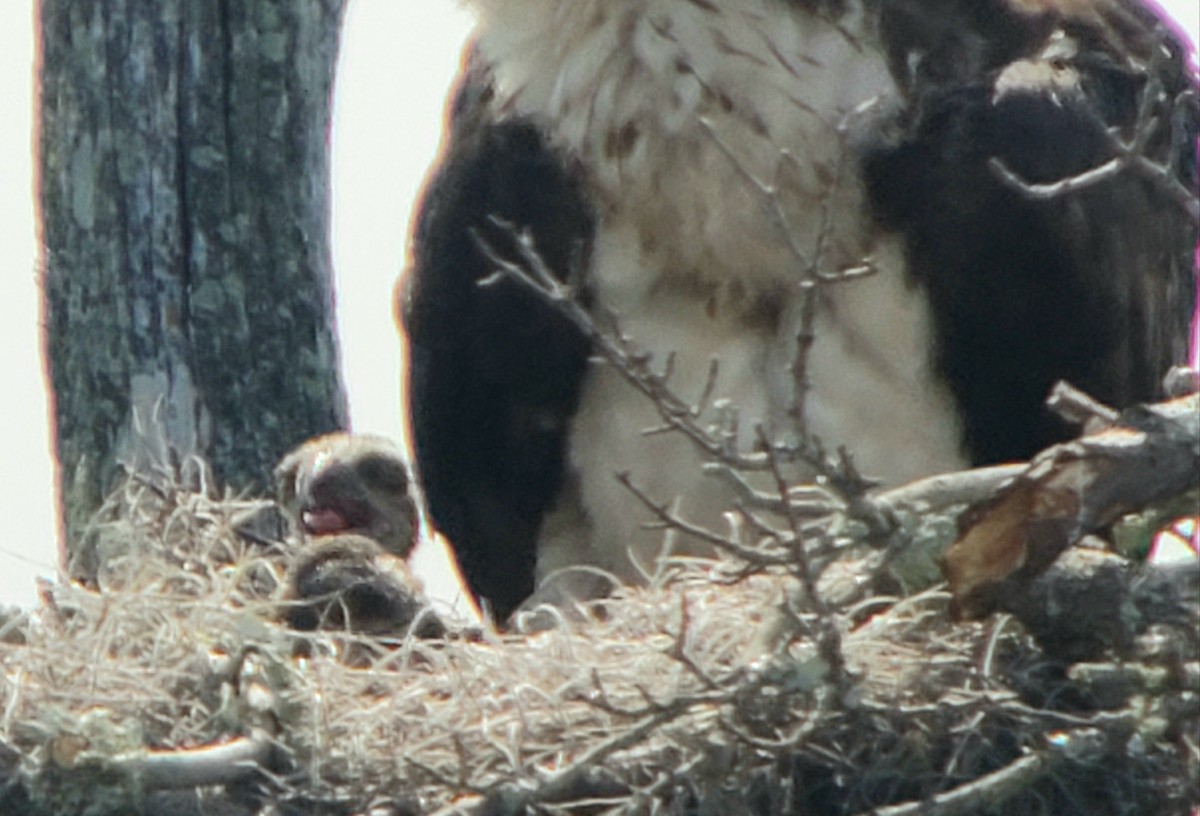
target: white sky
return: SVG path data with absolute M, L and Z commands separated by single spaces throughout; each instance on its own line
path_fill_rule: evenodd
M 444 102 L 469 22 L 453 0 L 350 0 L 339 74 L 334 131 L 334 248 L 343 361 L 355 429 L 399 437 L 399 350 L 391 314 L 395 279 L 403 264 L 410 208 L 439 143 Z M 0 231 L 0 343 L 4 349 L 5 397 L 0 427 L 0 517 L 7 519 L 0 541 L 0 603 L 32 603 L 35 575 L 54 573 L 55 535 L 52 508 L 52 475 L 44 377 L 39 357 L 31 149 L 34 0 L 6 0 L 8 22 L 0 28 L 0 96 L 6 113 L 0 119 Z M 416 566 L 435 595 L 448 599 L 449 585 L 435 554 L 422 553 Z M 1163 4 L 1196 41 L 1200 18 L 1197 0 L 1163 0 Z

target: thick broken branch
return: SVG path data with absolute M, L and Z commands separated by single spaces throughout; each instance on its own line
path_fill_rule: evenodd
M 1099 530 L 1123 515 L 1194 489 L 1200 482 L 1200 395 L 1195 394 L 1160 404 L 1131 408 L 1112 427 L 1048 449 L 1040 454 L 995 497 L 974 508 L 966 518 L 958 541 L 947 550 L 944 566 L 959 615 L 983 616 L 996 607 L 999 600 L 1044 571 L 1063 551 L 1089 533 Z

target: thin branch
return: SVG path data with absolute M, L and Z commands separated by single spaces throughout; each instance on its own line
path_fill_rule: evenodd
M 764 428 L 760 425 L 755 427 L 760 443 L 768 452 L 771 465 L 770 471 L 784 507 L 784 515 L 788 522 L 791 534 L 788 543 L 791 547 L 793 555 L 792 569 L 799 578 L 806 597 L 815 612 L 824 620 L 830 615 L 830 609 L 824 601 L 817 587 L 817 577 L 811 569 L 805 546 L 805 537 L 798 514 L 791 508 L 791 503 L 787 501 L 788 485 L 778 460 L 774 454 L 774 448 L 770 445 Z
M 951 790 L 920 801 L 872 809 L 869 816 L 955 816 L 985 812 L 1002 804 L 1031 786 L 1065 762 L 1070 755 L 1067 751 L 1050 749 L 1028 754 L 998 771 L 981 777 Z M 1064 740 L 1075 738 L 1075 742 L 1089 742 L 1081 753 L 1088 756 L 1099 753 L 1100 746 L 1089 744 L 1100 741 L 1092 739 L 1093 734 L 1065 735 Z
M 496 224 L 510 231 L 521 257 L 519 263 L 506 258 L 476 232 L 471 235 L 483 254 L 498 270 L 479 284 L 489 286 L 506 277 L 515 281 L 561 313 L 584 334 L 598 356 L 607 362 L 631 384 L 650 399 L 666 425 L 682 433 L 712 458 L 743 470 L 764 470 L 769 466 L 764 454 L 739 454 L 726 439 L 715 437 L 698 424 L 695 407 L 681 398 L 668 387 L 665 376 L 649 369 L 651 355 L 631 349 L 627 341 L 615 338 L 600 329 L 587 311 L 578 301 L 572 288 L 558 282 L 541 257 L 528 233 L 517 233 L 512 226 L 496 219 Z
M 790 551 L 780 552 L 771 552 L 763 548 L 749 548 L 730 538 L 719 535 L 704 527 L 692 523 L 681 517 L 667 504 L 656 501 L 635 484 L 627 471 L 616 474 L 616 479 L 638 499 L 665 525 L 710 544 L 722 551 L 748 562 L 762 566 L 777 566 L 790 567 L 794 559 Z
M 533 804 L 565 799 L 580 786 L 589 771 L 600 766 L 610 755 L 637 745 L 663 726 L 686 715 L 699 706 L 707 706 L 726 701 L 729 693 L 680 697 L 663 706 L 659 711 L 644 718 L 629 728 L 597 744 L 587 751 L 566 768 L 552 775 L 521 798 L 524 803 Z
M 717 133 L 711 120 L 706 117 L 700 117 L 699 122 L 701 127 L 720 151 L 743 178 L 758 191 L 769 206 L 769 212 L 785 240 L 789 251 L 807 273 L 815 275 L 819 258 L 815 261 L 800 243 L 794 226 L 778 195 L 778 178 L 780 170 L 788 154 L 781 150 L 775 170 L 775 179 L 770 183 L 762 181 L 751 171 L 734 151 Z
M 1114 154 L 1113 158 L 1086 171 L 1049 183 L 1035 183 L 1023 178 L 998 157 L 988 159 L 988 167 L 1006 186 L 1034 200 L 1044 201 L 1075 193 L 1112 179 L 1128 170 L 1148 181 L 1194 222 L 1200 223 L 1200 197 L 1178 179 L 1167 164 L 1155 161 L 1144 155 L 1151 137 L 1158 127 L 1153 104 L 1162 93 L 1162 86 L 1150 71 L 1150 77 L 1140 99 L 1133 140 L 1126 142 L 1117 137 L 1112 129 L 1105 129 L 1109 146 Z

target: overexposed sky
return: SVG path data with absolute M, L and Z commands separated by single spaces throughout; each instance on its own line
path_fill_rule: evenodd
M 399 349 L 391 314 L 394 283 L 404 261 L 410 209 L 439 143 L 444 101 L 470 21 L 453 0 L 350 0 L 338 76 L 334 134 L 334 246 L 342 356 L 355 429 L 399 437 Z M 3 414 L 0 418 L 0 512 L 6 520 L 0 542 L 0 603 L 32 603 L 34 575 L 54 573 L 55 535 L 52 508 L 52 476 L 45 385 L 40 362 L 32 162 L 34 0 L 4 0 L 9 10 L 0 31 L 0 97 L 6 114 L 0 118 L 0 274 L 0 345 L 3 349 Z M 1197 0 L 1165 0 L 1160 4 L 1173 14 L 1195 43 L 1200 22 Z M 448 586 L 433 558 L 423 553 L 417 564 L 435 595 L 446 597 Z

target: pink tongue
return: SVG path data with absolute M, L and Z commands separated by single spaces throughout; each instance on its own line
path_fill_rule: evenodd
M 342 531 L 348 529 L 348 524 L 344 517 L 331 508 L 318 508 L 311 510 L 305 510 L 302 515 L 304 527 L 308 533 L 318 535 Z

